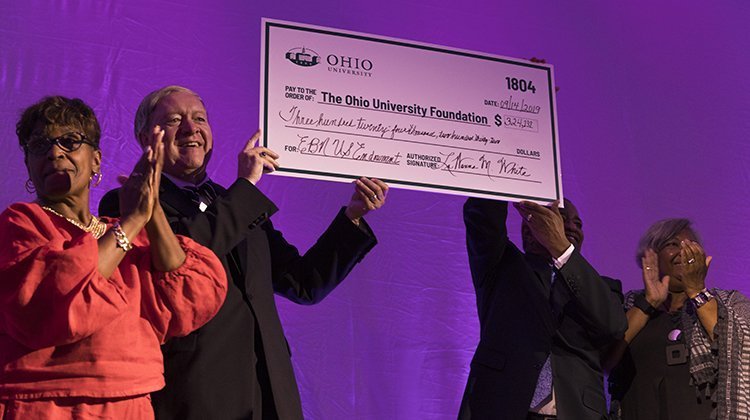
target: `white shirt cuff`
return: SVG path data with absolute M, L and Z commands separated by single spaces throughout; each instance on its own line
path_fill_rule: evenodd
M 571 244 L 563 253 L 559 258 L 553 258 L 554 265 L 557 270 L 561 269 L 563 265 L 567 263 L 575 248 L 573 244 Z

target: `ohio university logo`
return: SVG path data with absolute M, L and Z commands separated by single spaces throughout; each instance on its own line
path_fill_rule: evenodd
M 285 54 L 286 59 L 295 64 L 301 66 L 305 67 L 309 67 L 317 65 L 320 61 L 320 56 L 314 51 L 308 48 L 303 47 L 301 48 L 297 47 L 290 50 Z
M 373 63 L 370 59 L 345 55 L 332 54 L 328 54 L 325 59 L 327 65 L 327 71 L 335 73 L 339 73 L 350 76 L 368 77 L 372 77 Z M 285 58 L 296 65 L 303 67 L 311 67 L 320 64 L 322 60 L 319 54 L 310 48 L 301 47 L 291 49 L 285 53 Z
M 334 73 L 340 73 L 344 75 L 359 77 L 372 77 L 373 63 L 370 59 L 345 55 L 330 54 L 326 56 L 326 62 L 328 65 L 328 71 Z

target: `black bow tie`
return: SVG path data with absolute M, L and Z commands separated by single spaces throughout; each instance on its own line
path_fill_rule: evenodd
M 209 180 L 198 186 L 187 186 L 183 188 L 183 189 L 190 197 L 193 202 L 198 205 L 202 202 L 209 206 L 217 197 L 217 194 L 213 186 Z

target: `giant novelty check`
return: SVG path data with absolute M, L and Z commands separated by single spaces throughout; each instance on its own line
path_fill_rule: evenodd
M 263 145 L 281 154 L 279 175 L 346 181 L 362 176 L 380 178 L 392 186 L 462 195 L 547 203 L 562 197 L 552 66 L 527 61 L 327 28 L 264 19 L 262 23 L 261 118 L 263 122 Z

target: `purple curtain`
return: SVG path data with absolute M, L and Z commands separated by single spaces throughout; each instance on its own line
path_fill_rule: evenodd
M 322 25 L 514 57 L 542 57 L 555 66 L 562 165 L 566 195 L 578 203 L 587 234 L 583 252 L 602 273 L 622 279 L 625 290 L 640 287 L 641 279 L 633 257 L 638 237 L 651 222 L 664 217 L 685 216 L 693 219 L 713 260 L 707 284 L 750 293 L 745 266 L 750 234 L 750 145 L 750 89 L 747 23 L 750 19 L 750 6 L 745 2 L 659 4 L 652 2 L 617 3 L 476 0 L 467 2 L 401 1 L 196 1 L 0 0 L 0 131 L 4 143 L 0 163 L 0 206 L 33 199 L 23 188 L 27 175 L 14 130 L 21 110 L 49 93 L 80 97 L 95 108 L 103 127 L 104 181 L 94 192 L 93 209 L 105 191 L 116 186 L 115 176 L 129 172 L 140 152 L 131 132 L 135 109 L 143 95 L 166 84 L 182 84 L 200 93 L 207 104 L 214 133 L 215 151 L 209 174 L 220 183 L 229 184 L 236 175 L 236 153 L 258 126 L 260 17 L 266 17 Z M 475 302 L 467 265 L 460 197 L 392 189 L 386 207 L 368 217 L 380 243 L 323 304 L 305 308 L 280 300 L 279 307 L 293 353 L 307 419 L 452 419 L 456 415 L 478 333 Z M 347 184 L 266 176 L 259 185 L 282 208 L 273 220 L 291 242 L 304 249 L 311 245 L 352 193 Z M 508 222 L 514 238 L 519 237 L 519 218 L 514 213 Z

